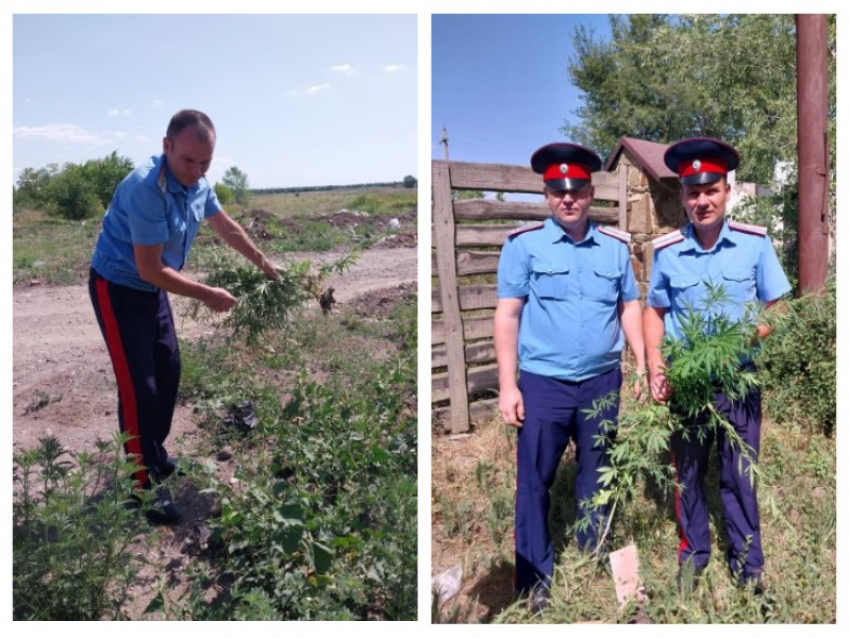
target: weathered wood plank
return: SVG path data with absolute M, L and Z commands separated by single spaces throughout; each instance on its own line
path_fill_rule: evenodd
M 550 208 L 544 203 L 539 204 L 515 202 L 501 202 L 497 200 L 475 199 L 473 200 L 462 200 L 454 202 L 455 220 L 477 221 L 503 219 L 512 220 L 543 220 L 551 216 Z
M 498 391 L 498 371 L 497 366 L 493 364 L 467 370 L 467 389 L 470 394 L 475 394 L 490 390 Z M 451 386 L 448 373 L 432 374 L 432 402 L 450 400 Z
M 479 284 L 477 285 L 463 285 L 459 287 L 458 294 L 461 310 L 473 310 L 489 308 L 495 308 L 498 300 L 496 285 Z M 432 312 L 441 312 L 442 306 L 440 298 L 441 294 L 439 288 L 432 291 Z
M 478 365 L 487 363 L 491 363 L 495 361 L 495 349 L 492 341 L 478 343 L 466 345 L 464 349 L 465 353 L 465 360 L 467 364 L 474 364 Z M 447 365 L 447 358 L 446 351 L 444 346 L 439 346 L 432 349 L 431 354 L 431 368 L 440 368 Z
M 492 338 L 493 334 L 493 315 L 487 315 L 489 316 L 468 318 L 463 319 L 463 335 L 466 340 Z M 442 320 L 433 320 L 431 324 L 432 328 L 431 346 L 446 343 L 444 324 Z
M 551 216 L 550 209 L 544 204 L 501 202 L 494 200 L 475 199 L 458 201 L 454 202 L 455 219 L 467 221 L 508 220 L 527 221 L 542 221 Z M 618 219 L 618 207 L 592 206 L 589 211 L 589 218 L 602 223 L 616 223 Z
M 542 193 L 543 188 L 542 177 L 526 167 L 500 164 L 484 164 L 461 162 L 450 162 L 451 188 L 491 191 Z M 600 171 L 592 174 L 596 198 L 607 201 L 618 201 L 618 174 Z
M 500 253 L 495 252 L 460 251 L 456 253 L 456 263 L 458 276 L 463 276 L 481 274 L 491 274 L 497 272 Z M 431 256 L 431 265 L 432 273 L 436 275 L 437 267 L 437 262 L 436 253 L 432 251 Z
M 455 222 L 453 216 L 449 167 L 444 163 L 432 162 L 433 218 L 434 237 L 437 254 L 437 270 L 441 286 L 441 303 L 443 310 L 443 331 L 448 355 L 447 370 L 448 396 L 452 405 L 451 428 L 453 432 L 465 432 L 469 430 L 468 398 L 466 391 L 466 374 L 463 351 L 464 343 L 464 330 L 457 296 L 457 281 L 455 251 Z
M 459 251 L 457 254 L 457 263 L 458 275 L 468 276 L 467 275 L 496 273 L 498 269 L 498 265 L 500 254 L 499 252 L 489 252 Z
M 625 164 L 620 164 L 618 168 L 618 190 L 619 194 L 618 201 L 618 228 L 622 231 L 628 231 L 628 217 L 627 213 L 628 203 L 628 166 Z
M 469 405 L 470 421 L 474 423 L 483 423 L 491 421 L 498 417 L 498 399 L 484 399 L 486 400 L 475 401 Z M 432 432 L 439 434 L 450 433 L 450 428 L 449 420 L 450 412 L 450 406 L 435 408 L 432 412 Z
M 456 226 L 456 246 L 464 248 L 500 247 L 504 244 L 509 233 L 518 228 L 525 226 L 527 224 L 464 224 Z M 617 208 L 591 208 L 589 212 L 589 219 L 602 224 L 617 224 L 619 220 L 619 212 Z

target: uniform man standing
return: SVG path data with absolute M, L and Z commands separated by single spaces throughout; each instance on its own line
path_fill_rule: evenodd
M 105 217 L 92 260 L 89 289 L 98 323 L 106 342 L 116 376 L 119 399 L 118 417 L 120 430 L 130 437 L 124 449 L 139 464 L 134 476 L 139 489 L 157 489 L 154 504 L 145 514 L 155 523 L 176 523 L 181 516 L 167 489 L 156 484 L 174 472 L 175 464 L 163 447 L 170 430 L 180 377 L 180 357 L 168 292 L 198 299 L 215 311 L 228 311 L 237 301 L 228 291 L 203 285 L 179 273 L 204 218 L 223 241 L 264 271 L 271 278 L 277 278 L 276 267 L 252 243 L 242 228 L 225 213 L 205 175 L 212 160 L 216 139 L 215 128 L 207 115 L 195 110 L 182 110 L 172 117 L 163 142 L 163 155 L 151 157 L 146 164 L 135 169 L 117 187 Z
M 515 526 L 516 558 L 515 587 L 522 592 L 532 592 L 532 610 L 539 611 L 547 607 L 555 556 L 548 528 L 550 493 L 557 467 L 570 439 L 575 442 L 578 468 L 575 490 L 579 520 L 589 517 L 591 524 L 578 532 L 578 546 L 589 552 L 601 545 L 605 512 L 586 507 L 599 489 L 599 467 L 606 465 L 608 446 L 596 442 L 595 437 L 613 435 L 602 428 L 602 421 L 617 422 L 619 391 L 622 383 L 621 356 L 625 337 L 634 353 L 641 375 L 644 367 L 644 349 L 638 293 L 629 254 L 629 234 L 589 222 L 588 214 L 595 195 L 590 173 L 601 169 L 601 159 L 589 149 L 569 143 L 554 143 L 538 149 L 531 158 L 532 170 L 543 175 L 545 200 L 553 215 L 544 223 L 513 232 L 502 249 L 498 273 L 498 303 L 495 315 L 494 333 L 500 385 L 499 407 L 504 422 L 518 428 L 516 517 Z M 597 400 L 609 396 L 618 398 L 594 418 L 585 413 Z
M 663 403 L 673 394 L 665 375 L 665 364 L 660 349 L 665 334 L 681 340 L 683 323 L 690 310 L 715 315 L 720 311 L 731 321 L 746 321 L 745 305 L 757 299 L 769 308 L 791 289 L 764 228 L 725 220 L 725 211 L 731 193 L 726 174 L 737 167 L 740 158 L 734 148 L 716 139 L 694 138 L 671 144 L 664 156 L 665 164 L 680 177 L 682 203 L 691 222 L 684 228 L 656 240 L 644 325 L 652 397 Z M 733 447 L 720 427 L 716 434 L 721 473 L 720 488 L 728 546 L 728 566 L 741 585 L 750 584 L 759 589 L 763 560 L 756 493 L 738 447 Z M 671 444 L 677 478 L 683 489 L 676 492 L 676 510 L 682 539 L 677 552 L 680 565 L 679 579 L 680 587 L 704 570 L 710 556 L 709 514 L 703 488 L 709 452 L 716 433 L 707 428 L 704 436 L 673 434 Z M 732 399 L 717 391 L 714 405 L 758 457 L 761 418 L 760 391 L 753 387 L 742 397 Z M 708 285 L 722 285 L 729 300 L 720 307 L 705 308 Z M 768 336 L 770 327 L 763 325 L 753 327 L 758 339 Z M 742 361 L 742 369 L 754 369 L 752 361 Z

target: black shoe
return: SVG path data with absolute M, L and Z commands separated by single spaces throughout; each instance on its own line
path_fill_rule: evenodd
M 551 605 L 550 594 L 549 588 L 541 584 L 537 584 L 531 592 L 529 603 L 529 611 L 533 614 L 541 614 L 547 610 Z
M 738 580 L 737 586 L 740 590 L 749 591 L 755 596 L 762 596 L 765 592 L 765 588 L 762 582 L 761 574 L 758 574 L 750 576 L 741 576 Z
M 685 595 L 691 594 L 696 589 L 703 574 L 706 569 L 706 565 L 695 565 L 689 561 L 679 566 L 677 577 L 677 583 L 680 594 Z
M 159 525 L 173 525 L 179 522 L 182 516 L 180 510 L 174 502 L 170 492 L 167 488 L 160 486 L 155 489 L 155 497 L 152 503 L 147 506 L 144 512 L 146 517 L 151 523 Z
M 185 476 L 185 472 L 181 470 L 177 461 L 173 458 L 169 457 L 160 466 L 157 472 L 155 472 L 157 481 L 161 481 L 168 478 L 176 473 L 177 476 Z

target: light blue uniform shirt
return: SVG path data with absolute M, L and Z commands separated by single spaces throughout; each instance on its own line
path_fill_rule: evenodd
M 722 314 L 734 322 L 745 320 L 746 304 L 757 300 L 763 303 L 776 300 L 790 291 L 790 285 L 782 269 L 770 239 L 764 234 L 733 229 L 725 219 L 718 240 L 710 250 L 703 250 L 695 236 L 692 224 L 688 224 L 682 231 L 683 239 L 655 250 L 647 302 L 647 306 L 666 309 L 664 320 L 666 334 L 675 339 L 682 339 L 681 324 L 690 305 L 698 312 L 706 312 L 705 299 L 707 284 L 724 286 L 728 301 L 710 312 L 715 316 Z
M 624 340 L 619 320 L 618 303 L 635 300 L 638 296 L 627 243 L 600 232 L 595 223 L 590 222 L 585 238 L 577 243 L 550 217 L 540 229 L 521 232 L 508 238 L 502 250 L 498 272 L 498 298 L 526 298 L 521 312 L 518 344 L 519 370 L 569 381 L 581 381 L 605 373 L 619 366 Z
M 135 260 L 133 245 L 163 245 L 162 262 L 167 266 L 179 271 L 184 265 L 203 218 L 217 214 L 222 208 L 207 178 L 201 178 L 197 184 L 189 188 L 180 184 L 168 170 L 165 155 L 151 157 L 145 165 L 136 168 L 117 187 L 103 221 L 103 225 L 92 257 L 92 267 L 104 278 L 114 283 L 145 291 L 155 291 L 155 287 L 140 278 Z

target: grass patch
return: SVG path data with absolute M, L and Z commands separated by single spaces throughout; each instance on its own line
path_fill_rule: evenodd
M 91 220 L 81 222 L 56 219 L 38 211 L 24 211 L 13 217 L 13 285 L 35 280 L 52 285 L 68 285 L 80 283 L 87 275 L 91 256 L 100 226 Z

